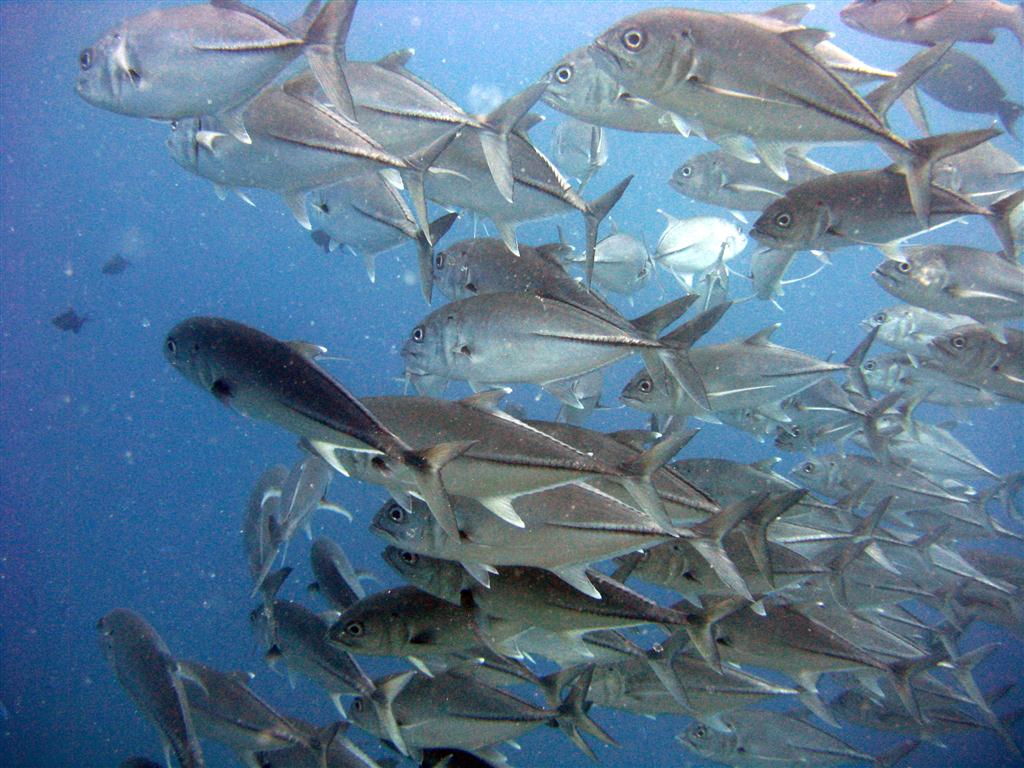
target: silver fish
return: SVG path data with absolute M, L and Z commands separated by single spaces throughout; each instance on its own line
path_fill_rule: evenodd
M 556 128 L 552 140 L 552 160 L 561 171 L 580 180 L 578 191 L 582 190 L 586 184 L 608 161 L 608 147 L 607 138 L 602 127 L 570 119 L 560 122 Z
M 93 105 L 122 114 L 165 120 L 221 113 L 224 120 L 231 119 L 231 133 L 243 142 L 248 139 L 242 115 L 228 112 L 241 106 L 303 53 L 341 114 L 354 120 L 351 97 L 340 64 L 344 59 L 344 49 L 356 2 L 328 2 L 312 20 L 305 17 L 289 28 L 243 3 L 223 1 L 154 10 L 125 20 L 78 56 L 81 73 L 75 85 L 79 95 Z
M 187 697 L 175 661 L 166 645 L 153 628 L 140 616 L 127 609 L 115 609 L 99 620 L 100 645 L 118 680 L 138 708 L 159 730 L 169 762 L 169 755 L 172 750 L 182 768 L 202 768 L 205 763 L 194 725 Z
M 624 295 L 631 295 L 642 289 L 651 279 L 653 272 L 653 262 L 645 244 L 642 240 L 632 235 L 618 231 L 615 227 L 612 233 L 598 242 L 596 247 L 593 278 L 594 284 L 601 290 Z M 572 262 L 584 260 L 572 258 Z
M 957 380 L 1015 401 L 1024 402 L 1024 333 L 1012 328 L 1006 328 L 1001 331 L 1002 341 L 985 326 L 970 324 L 947 331 L 935 338 L 930 345 L 935 354 L 936 363 L 945 372 Z
M 657 243 L 654 256 L 656 264 L 666 269 L 690 291 L 695 276 L 713 267 L 719 262 L 727 262 L 743 251 L 747 244 L 747 238 L 733 222 L 717 217 L 703 216 L 679 219 L 664 211 L 659 211 L 666 220 L 666 227 Z
M 1001 28 L 1009 29 L 1024 45 L 1024 13 L 1018 5 L 991 0 L 970 1 L 956 0 L 855 0 L 840 11 L 840 18 L 849 26 L 877 37 L 929 45 L 951 39 L 980 43 L 991 43 L 995 41 L 994 30 Z
M 878 326 L 877 340 L 896 350 L 912 355 L 929 355 L 928 346 L 931 340 L 940 334 L 955 327 L 969 323 L 970 319 L 963 315 L 946 314 L 908 305 L 897 305 L 875 312 L 859 324 L 866 332 Z
M 948 245 L 903 246 L 873 271 L 872 276 L 883 289 L 905 301 L 938 312 L 969 316 L 982 323 L 991 323 L 1024 317 L 1024 270 L 1017 261 L 1003 255 L 968 247 Z

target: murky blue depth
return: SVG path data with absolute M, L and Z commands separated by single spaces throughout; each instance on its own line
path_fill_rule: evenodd
M 340 250 L 325 256 L 276 196 L 255 190 L 252 208 L 233 196 L 220 202 L 207 182 L 181 171 L 164 149 L 167 126 L 94 109 L 74 95 L 78 52 L 121 19 L 152 7 L 151 2 L 27 3 L 0 3 L 0 511 L 0 766 L 113 766 L 131 754 L 160 755 L 159 737 L 118 686 L 97 645 L 96 619 L 116 606 L 130 607 L 150 620 L 175 654 L 219 667 L 257 672 L 253 687 L 282 711 L 323 723 L 335 715 L 331 702 L 308 682 L 271 672 L 249 630 L 250 584 L 239 536 L 246 496 L 264 467 L 299 459 L 295 437 L 270 424 L 243 419 L 182 380 L 162 358 L 162 338 L 175 323 L 190 315 L 220 315 L 253 325 L 279 338 L 309 340 L 330 349 L 328 369 L 356 395 L 402 394 L 403 364 L 398 352 L 412 327 L 428 313 L 417 284 L 413 244 L 379 257 L 375 284 L 369 283 L 360 260 Z M 483 112 L 542 76 L 565 52 L 582 45 L 643 4 L 620 2 L 383 2 L 362 0 L 347 44 L 350 59 L 375 59 L 399 48 L 415 48 L 409 67 L 470 111 Z M 857 322 L 894 302 L 868 276 L 882 256 L 872 248 L 841 250 L 818 277 L 788 287 L 778 309 L 757 299 L 733 307 L 705 342 L 720 343 L 781 321 L 774 341 L 818 357 L 844 359 L 864 335 Z M 688 156 L 715 148 L 699 139 L 609 131 L 609 163 L 590 183 L 586 198 L 602 193 L 630 172 L 637 176 L 611 217 L 619 227 L 654 244 L 665 225 L 658 208 L 680 217 L 729 213 L 686 201 L 666 184 L 673 170 Z M 597 749 L 602 765 L 638 768 L 696 763 L 673 739 L 691 721 L 667 716 L 655 721 L 612 710 L 594 710 L 595 718 L 621 745 Z M 929 422 L 960 421 L 955 434 L 999 475 L 1022 469 L 1024 421 L 1020 404 L 963 413 L 926 405 L 919 414 Z M 383 489 L 336 476 L 329 497 L 355 513 L 355 522 L 321 511 L 313 529 L 342 543 L 357 569 L 371 571 L 389 586 L 399 581 L 378 556 L 384 545 L 366 527 L 385 498 Z M 870 38 L 840 24 L 838 3 L 820 2 L 804 23 L 836 32 L 835 42 L 873 65 L 895 69 L 919 48 Z M 988 731 L 948 737 L 948 749 L 924 744 L 905 766 L 1011 765 L 1004 746 Z M 997 654 L 977 670 L 984 691 L 1019 679 L 1024 659 L 1019 640 L 980 622 L 964 637 L 964 648 L 999 641 Z M 725 425 L 705 425 L 683 454 L 756 462 L 779 451 Z M 522 751 L 505 750 L 515 766 L 588 765 L 562 734 L 543 727 L 522 739 Z M 1021 48 L 1004 29 L 994 45 L 959 45 L 986 64 L 1017 101 L 1022 100 Z M 812 151 L 811 157 L 837 170 L 883 167 L 888 161 L 877 148 L 861 143 Z M 538 244 L 557 240 L 556 223 L 581 250 L 584 226 L 576 214 L 518 227 L 519 242 Z M 984 224 L 969 219 L 917 239 L 998 249 L 996 239 Z M 631 318 L 680 293 L 664 272 L 632 300 L 613 300 Z M 318 605 L 303 589 L 310 579 L 305 535 L 290 546 L 288 597 Z M 989 117 L 953 113 L 926 99 L 933 132 L 986 127 Z M 644 427 L 647 416 L 626 408 L 599 412 L 587 426 L 604 431 Z M 558 402 L 526 385 L 511 396 L 532 417 L 554 419 Z M 611 403 L 640 365 L 635 357 L 613 367 L 605 382 L 605 400 Z M 843 737 L 867 752 L 880 753 L 898 740 L 847 726 Z M 60 332 L 50 319 L 70 306 L 89 319 L 79 334 Z M 539 104 L 547 120 L 530 134 L 536 147 L 547 153 L 559 114 Z M 301 2 L 255 4 L 282 21 L 300 15 Z M 231 753 L 211 742 L 204 744 L 209 766 L 234 765 Z M 132 261 L 123 275 L 103 275 L 99 268 L 118 252 Z M 473 215 L 465 215 L 442 244 L 474 236 Z M 395 660 L 366 659 L 370 675 L 401 668 Z M 903 110 L 896 109 L 892 127 L 902 135 L 916 135 Z M 763 10 L 771 3 L 693 4 L 698 7 Z M 791 277 L 811 271 L 818 264 L 806 253 L 797 258 Z M 1021 159 L 1021 144 L 1003 135 L 993 143 Z M 375 757 L 386 754 L 368 735 L 353 737 Z M 1010 713 L 1024 702 L 1015 689 L 998 706 Z M 663 636 L 654 629 L 630 635 L 643 645 Z M 732 265 L 746 273 L 754 242 Z M 782 453 L 781 473 L 803 457 Z M 735 295 L 750 293 L 749 283 L 734 278 Z M 468 395 L 465 385 L 451 386 L 447 397 Z M 672 595 L 649 591 L 667 605 Z

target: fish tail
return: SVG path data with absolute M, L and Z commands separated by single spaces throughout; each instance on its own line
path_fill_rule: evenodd
M 911 156 L 897 161 L 897 165 L 906 176 L 909 195 L 913 209 L 920 222 L 927 225 L 929 219 L 933 163 L 963 152 L 981 144 L 999 134 L 998 129 L 987 129 L 941 134 L 910 141 Z
M 1019 208 L 1024 201 L 1024 190 L 1018 190 L 1005 196 L 989 206 L 994 218 L 989 219 L 1003 249 L 1003 257 L 1012 263 L 1016 264 L 1019 257 L 1020 245 L 1014 237 L 1014 230 L 1011 220 L 1011 214 Z
M 422 231 L 430 245 L 434 244 L 433 232 L 428 218 L 424 185 L 426 174 L 445 150 L 461 134 L 461 128 L 455 128 L 416 152 L 403 158 L 405 166 L 403 173 L 403 180 L 410 198 L 413 204 L 413 208 Z
M 475 444 L 475 440 L 462 442 L 441 443 L 421 451 L 409 451 L 405 457 L 405 462 L 415 473 L 418 492 L 426 503 L 443 531 L 457 541 L 459 537 L 458 524 L 451 503 L 440 474 L 444 466 L 464 453 Z
M 1024 110 L 1024 106 L 1008 99 L 1005 99 L 999 103 L 997 110 L 997 114 L 1004 127 L 1014 138 L 1019 138 L 1016 127 L 1017 121 Z
M 591 664 L 575 681 L 570 692 L 563 703 L 559 706 L 555 721 L 567 734 L 574 744 L 593 761 L 598 762 L 597 756 L 583 738 L 580 730 L 609 745 L 617 746 L 617 742 L 589 716 L 588 711 L 590 706 L 586 700 L 595 669 Z
M 633 179 L 633 175 L 629 175 L 610 190 L 596 199 L 588 203 L 584 212 L 586 223 L 586 283 L 588 287 L 591 285 L 595 261 L 599 225 L 617 203 Z
M 416 238 L 418 255 L 418 262 L 421 290 L 426 302 L 430 304 L 432 297 L 432 283 L 433 245 L 445 235 L 460 215 L 456 212 L 451 212 L 430 222 L 427 232 L 419 231 Z
M 911 716 L 919 723 L 924 723 L 925 719 L 912 686 L 913 677 L 922 672 L 949 658 L 949 654 L 944 650 L 940 650 L 920 657 L 899 660 L 885 666 L 885 671 L 901 702 Z
M 711 329 L 731 306 L 732 302 L 726 301 L 700 314 L 659 339 L 664 348 L 651 354 L 645 354 L 645 360 L 653 373 L 655 369 L 650 364 L 652 357 L 656 358 L 668 371 L 679 384 L 680 394 L 686 393 L 706 411 L 711 410 L 702 379 L 690 361 L 687 353 L 691 346 Z
M 500 194 L 512 205 L 513 201 L 514 177 L 509 153 L 508 140 L 509 135 L 520 121 L 536 103 L 547 88 L 546 81 L 540 81 L 513 96 L 486 116 L 482 121 L 490 128 L 479 133 L 480 142 L 486 162 L 492 178 Z
M 325 4 L 310 25 L 306 33 L 304 50 L 309 65 L 326 96 L 336 112 L 352 122 L 356 121 L 354 104 L 343 69 L 346 58 L 346 43 L 356 4 L 355 0 L 334 0 Z
M 348 729 L 349 723 L 340 721 L 319 729 L 315 735 L 310 738 L 308 747 L 311 751 L 317 754 L 317 761 L 320 768 L 329 768 L 329 751 L 331 746 L 339 735 L 343 735 Z

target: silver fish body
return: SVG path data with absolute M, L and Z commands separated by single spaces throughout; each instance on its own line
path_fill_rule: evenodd
M 100 619 L 97 625 L 100 635 L 100 645 L 118 680 L 136 706 L 158 729 L 164 742 L 174 753 L 183 768 L 202 768 L 205 764 L 184 687 L 176 668 L 176 663 L 162 639 L 142 617 L 126 609 L 115 609 Z
M 1009 28 L 1024 45 L 1024 13 L 1019 6 L 994 0 L 982 0 L 978 2 L 968 2 L 964 0 L 930 0 L 926 3 L 919 0 L 855 0 L 841 10 L 840 15 L 846 25 L 877 37 L 929 45 L 950 39 L 981 43 L 994 43 L 994 29 Z

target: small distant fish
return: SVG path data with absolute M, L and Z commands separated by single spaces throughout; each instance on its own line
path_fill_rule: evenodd
M 994 29 L 1007 28 L 1024 44 L 1024 8 L 1016 3 L 1005 3 L 992 0 L 856 0 L 840 11 L 841 20 L 850 27 L 880 38 L 910 42 L 928 45 L 951 39 L 979 43 L 994 43 Z
M 84 316 L 80 316 L 72 307 L 51 319 L 51 323 L 62 331 L 73 331 L 76 335 L 90 318 Z
M 1021 104 L 1007 99 L 1005 90 L 984 65 L 970 56 L 952 48 L 944 54 L 942 58 L 917 84 L 920 89 L 947 107 L 960 112 L 976 113 L 997 115 L 1008 132 L 1016 136 L 1016 123 L 1024 108 Z
M 116 254 L 101 266 L 101 273 L 108 275 L 115 275 L 124 273 L 132 262 L 120 254 Z
M 608 144 L 604 130 L 599 126 L 570 119 L 562 122 L 556 127 L 552 141 L 553 159 L 557 167 L 565 173 L 580 179 L 579 189 L 582 189 L 592 176 L 608 162 Z

